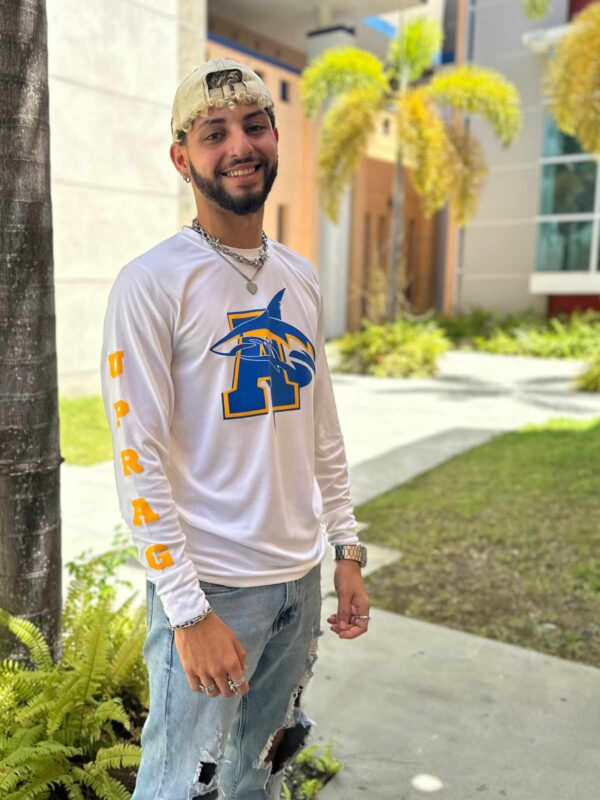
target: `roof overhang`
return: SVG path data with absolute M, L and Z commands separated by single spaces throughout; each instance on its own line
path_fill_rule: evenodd
M 259 4 L 254 0 L 218 0 L 209 4 L 209 13 L 231 22 L 276 41 L 280 41 L 300 52 L 307 52 L 307 33 L 322 28 L 342 25 L 355 27 L 357 46 L 384 52 L 384 48 L 390 39 L 381 32 L 375 32 L 364 20 L 382 13 L 420 7 L 426 8 L 426 4 L 417 0 L 369 0 L 368 4 L 363 0 L 283 0 L 262 0 Z

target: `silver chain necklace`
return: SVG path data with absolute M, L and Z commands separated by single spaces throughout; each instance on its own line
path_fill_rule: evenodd
M 255 294 L 258 289 L 254 279 L 264 264 L 268 256 L 268 240 L 263 230 L 259 255 L 255 258 L 251 259 L 235 252 L 214 237 L 194 218 L 192 221 L 192 227 L 216 252 L 246 280 L 246 287 L 250 293 Z M 236 265 L 232 263 L 226 255 L 226 253 L 241 262 L 257 267 L 254 275 L 250 278 L 243 273 Z

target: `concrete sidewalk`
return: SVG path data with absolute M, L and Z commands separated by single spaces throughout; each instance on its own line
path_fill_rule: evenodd
M 314 741 L 328 742 L 332 734 L 338 738 L 337 755 L 346 767 L 321 793 L 322 800 L 410 799 L 430 794 L 449 800 L 480 800 L 483 796 L 527 800 L 593 800 L 600 796 L 600 762 L 592 747 L 600 727 L 600 671 L 459 632 L 374 609 L 369 634 L 354 641 L 339 641 L 324 620 L 335 608 L 332 579 L 331 557 L 323 563 L 324 624 L 315 676 L 306 693 L 306 708 L 317 724 Z M 584 419 L 600 416 L 600 396 L 573 392 L 569 382 L 585 366 L 579 362 L 451 351 L 442 358 L 440 374 L 433 379 L 403 380 L 333 374 L 335 394 L 349 461 L 354 504 L 360 504 L 498 434 L 530 422 L 539 423 L 558 416 Z M 112 461 L 89 467 L 62 465 L 63 564 L 84 549 L 100 552 L 109 547 L 115 526 L 125 527 L 119 515 Z M 370 546 L 369 572 L 397 558 L 397 551 Z M 122 570 L 144 597 L 145 578 L 137 561 Z M 328 347 L 332 366 L 336 354 Z

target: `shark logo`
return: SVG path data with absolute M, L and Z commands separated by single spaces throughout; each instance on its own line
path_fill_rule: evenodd
M 235 358 L 232 387 L 222 393 L 223 413 L 225 419 L 245 417 L 291 410 L 300 408 L 300 389 L 309 384 L 315 374 L 315 349 L 308 337 L 295 327 L 283 321 L 281 317 L 281 302 L 286 288 L 277 292 L 265 309 L 228 313 L 229 332 L 210 347 L 210 351 L 218 355 L 227 356 Z

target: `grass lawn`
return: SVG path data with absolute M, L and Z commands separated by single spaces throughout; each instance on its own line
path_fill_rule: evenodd
M 113 459 L 110 430 L 106 419 L 101 396 L 87 396 L 75 398 L 59 397 L 60 435 L 60 444 L 62 456 L 68 464 L 88 465 Z
M 598 488 L 600 468 L 600 420 L 584 421 L 558 419 L 544 425 L 530 426 L 498 437 L 355 509 L 357 518 L 371 526 L 360 536 L 366 543 L 374 542 L 398 548 L 402 559 L 366 578 L 372 604 L 392 611 L 600 667 L 600 495 Z

